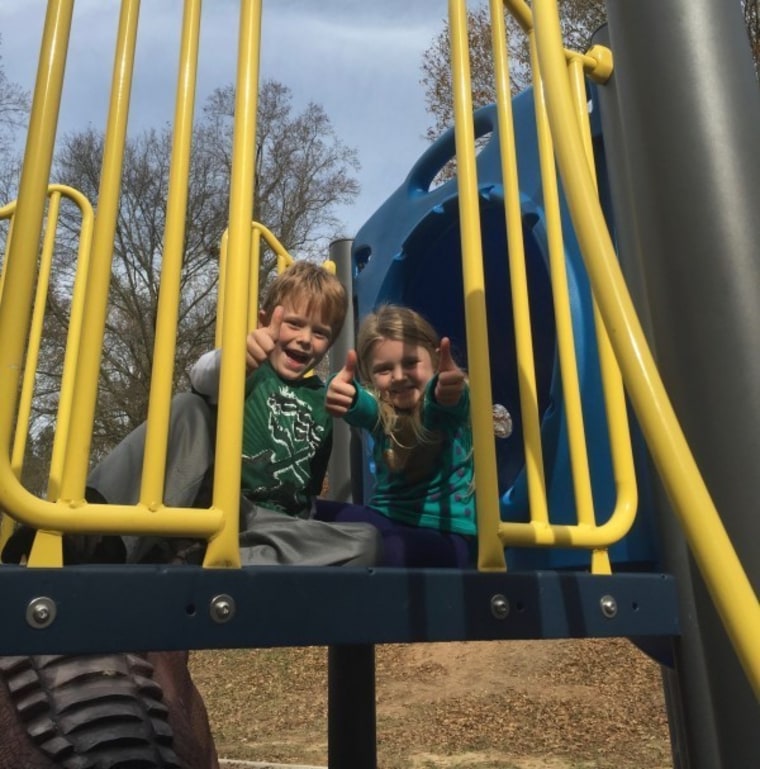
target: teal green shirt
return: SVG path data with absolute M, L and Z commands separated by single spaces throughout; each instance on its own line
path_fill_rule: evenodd
M 293 382 L 281 379 L 266 361 L 246 381 L 244 413 L 241 486 L 243 495 L 261 506 L 293 515 L 306 516 L 310 514 L 313 500 L 321 491 L 332 444 L 332 418 L 325 412 L 325 384 L 315 375 Z
M 375 485 L 368 504 L 389 518 L 410 525 L 426 527 L 467 535 L 476 535 L 475 502 L 472 451 L 472 434 L 469 419 L 469 391 L 467 387 L 457 405 L 448 408 L 435 402 L 433 395 L 437 380 L 435 376 L 425 390 L 422 412 L 422 422 L 425 428 L 436 436 L 436 443 L 413 446 L 413 437 L 398 436 L 395 442 L 380 428 L 378 404 L 374 396 L 356 381 L 357 396 L 353 406 L 345 416 L 347 423 L 370 431 L 374 443 L 373 456 L 376 468 Z

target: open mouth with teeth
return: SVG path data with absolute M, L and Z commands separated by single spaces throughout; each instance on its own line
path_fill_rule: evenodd
M 284 348 L 283 350 L 286 360 L 295 367 L 301 367 L 307 365 L 311 360 L 311 356 L 303 351 Z

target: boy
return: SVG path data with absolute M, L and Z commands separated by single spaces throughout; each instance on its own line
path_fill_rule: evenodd
M 375 528 L 367 524 L 339 524 L 313 520 L 332 445 L 332 420 L 324 408 L 325 386 L 311 371 L 319 364 L 341 330 L 349 303 L 341 281 L 316 264 L 298 261 L 274 280 L 260 308 L 258 328 L 247 336 L 247 343 L 240 518 L 241 560 L 243 564 L 374 565 L 380 558 L 380 538 Z M 189 371 L 193 393 L 180 394 L 173 399 L 165 485 L 165 503 L 173 507 L 209 506 L 214 446 L 214 407 L 218 400 L 221 349 L 204 354 Z M 138 501 L 145 432 L 144 424 L 128 436 L 89 474 L 87 499 L 129 504 Z M 128 561 L 200 560 L 203 544 L 143 537 L 124 537 Z

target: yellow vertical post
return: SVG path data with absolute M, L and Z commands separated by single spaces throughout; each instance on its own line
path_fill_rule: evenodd
M 249 289 L 248 323 L 247 330 L 250 331 L 256 328 L 258 324 L 258 303 L 260 275 L 261 241 L 261 227 L 255 222 L 252 227 L 252 238 L 250 264 Z
M 472 407 L 471 412 L 476 481 L 477 521 L 479 530 L 478 565 L 479 570 L 502 570 L 506 568 L 503 549 L 498 533 L 500 514 L 494 443 L 491 387 L 482 246 L 480 236 L 480 219 L 475 161 L 475 150 L 466 13 L 465 3 L 461 0 L 450 0 L 449 9 L 457 166 L 466 329 L 469 370 L 474 373 L 471 378 Z
M 251 245 L 257 109 L 262 0 L 250 0 L 241 3 L 230 197 L 230 218 L 224 293 L 223 351 L 220 376 L 220 390 L 213 499 L 215 505 L 225 512 L 225 523 L 221 532 L 210 540 L 203 566 L 240 566 L 238 543 L 242 434 L 242 415 L 245 379 L 245 349 Z
M 66 474 L 62 480 L 61 497 L 68 500 L 83 499 L 96 401 L 103 336 L 107 307 L 114 240 L 133 71 L 135 46 L 140 4 L 139 0 L 124 0 L 120 14 L 100 183 L 96 218 L 94 224 L 90 267 L 87 283 L 87 297 L 83 333 L 88 339 L 81 342 L 76 381 L 77 394 L 72 411 L 72 423 L 77 425 L 77 429 L 70 432 L 66 456 Z
M 512 291 L 512 303 L 517 357 L 520 406 L 524 437 L 526 472 L 531 521 L 548 522 L 548 514 L 538 399 L 524 247 L 516 150 L 511 102 L 506 33 L 501 0 L 491 0 L 492 51 L 493 50 L 502 177 L 504 186 L 504 202 L 507 230 L 508 258 Z
M 19 199 L 13 221 L 13 232 L 3 270 L 3 300 L 0 304 L 0 370 L 4 373 L 0 380 L 0 444 L 10 445 L 18 394 L 18 385 L 29 323 L 36 271 L 38 242 L 43 220 L 47 186 L 53 152 L 73 6 L 73 1 L 49 2 L 45 21 L 25 154 L 19 186 Z M 3 461 L 3 475 L 10 470 L 10 462 Z
M 16 422 L 12 456 L 12 465 L 17 477 L 21 477 L 32 409 L 32 404 L 42 336 L 44 319 L 51 273 L 57 221 L 60 205 L 60 193 L 54 193 L 50 198 L 47 217 L 47 221 L 39 264 L 39 268 L 28 343 L 24 365 L 23 380 Z
M 19 188 L 19 201 L 14 219 L 14 234 L 8 254 L 0 313 L 0 388 L 0 445 L 10 447 L 18 394 L 18 386 L 29 325 L 34 281 L 37 265 L 37 255 L 58 118 L 73 7 L 73 0 L 48 3 L 23 165 Z M 17 490 L 16 477 L 12 469 L 9 456 L 4 451 L 0 455 L 0 500 Z M 61 564 L 62 554 L 59 541 L 43 553 L 52 565 Z
M 148 414 L 140 495 L 140 502 L 151 508 L 158 507 L 163 502 L 165 473 L 179 306 L 179 299 L 184 242 L 197 72 L 198 49 L 201 9 L 201 0 L 185 0 L 174 120 L 174 129 L 168 192 L 166 224 L 159 296 Z
M 221 347 L 223 330 L 222 332 L 224 313 L 224 287 L 226 283 L 227 248 L 228 244 L 228 231 L 226 228 L 220 240 L 219 265 L 217 295 L 217 301 L 215 331 L 215 337 L 214 342 L 215 348 Z

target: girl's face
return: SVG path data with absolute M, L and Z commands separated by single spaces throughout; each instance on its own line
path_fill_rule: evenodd
M 427 384 L 435 374 L 435 370 L 430 352 L 423 346 L 390 339 L 377 341 L 372 349 L 369 369 L 373 386 L 380 396 L 388 400 L 396 409 L 404 411 L 411 410 L 420 402 Z

